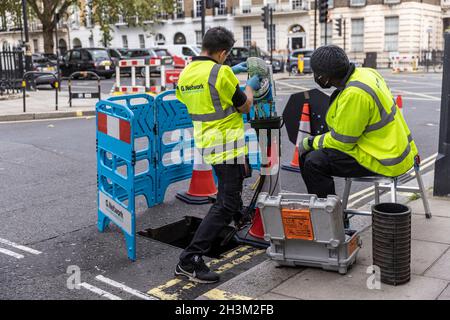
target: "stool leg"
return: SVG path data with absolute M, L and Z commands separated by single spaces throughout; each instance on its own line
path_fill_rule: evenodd
M 344 211 L 346 209 L 347 209 L 348 202 L 349 198 L 352 181 L 351 178 L 345 178 L 345 184 L 343 196 L 342 203 Z
M 397 179 L 394 179 L 391 184 L 391 202 L 393 203 L 397 203 Z
M 375 196 L 374 194 L 375 200 L 375 204 L 379 204 L 380 203 L 380 199 L 379 184 L 378 182 L 374 182 L 374 188 Z
M 414 168 L 421 196 L 422 199 L 426 217 L 428 219 L 432 217 L 431 211 L 429 205 L 428 199 L 426 193 L 421 175 L 419 166 L 416 166 L 415 164 Z
M 351 178 L 345 178 L 345 184 L 343 196 L 342 203 L 344 214 L 344 228 L 349 228 L 350 225 L 347 212 L 346 211 L 348 203 L 350 192 L 352 182 Z

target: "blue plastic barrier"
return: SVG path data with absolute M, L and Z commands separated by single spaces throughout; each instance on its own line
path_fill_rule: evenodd
M 145 197 L 148 208 L 163 202 L 166 191 L 171 184 L 191 177 L 194 158 L 194 143 L 192 133 L 192 122 L 185 105 L 176 99 L 174 89 L 160 94 L 154 98 L 148 94 L 127 95 L 112 97 L 106 100 L 101 100 L 96 104 L 97 120 L 97 131 L 98 207 L 98 229 L 102 233 L 111 221 L 115 224 L 124 232 L 127 248 L 128 259 L 136 260 L 136 215 L 135 198 L 141 195 Z M 260 163 L 258 149 L 250 148 L 249 156 L 254 169 L 259 169 Z M 258 147 L 255 131 L 246 131 L 246 141 Z
M 170 90 L 158 95 L 155 100 L 155 108 L 157 123 L 157 130 L 156 149 L 159 156 L 159 160 L 156 165 L 158 174 L 157 179 L 157 202 L 162 203 L 167 189 L 170 184 L 190 178 L 192 174 L 193 164 L 193 156 L 186 154 L 189 151 L 193 151 L 194 145 L 193 137 L 189 133 L 188 129 L 193 127 L 192 122 L 185 105 L 175 98 L 175 90 Z M 164 141 L 164 135 L 171 134 L 179 139 L 172 140 L 166 143 Z M 166 161 L 165 155 L 168 155 L 171 161 Z M 179 161 L 173 161 L 174 156 Z

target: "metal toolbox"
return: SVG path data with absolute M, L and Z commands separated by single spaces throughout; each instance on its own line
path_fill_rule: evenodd
M 342 274 L 346 274 L 348 269 L 356 260 L 357 254 L 362 244 L 358 231 L 345 231 L 343 221 L 343 211 L 340 199 L 336 196 L 330 195 L 326 198 L 319 198 L 315 195 L 290 193 L 281 193 L 276 196 L 270 196 L 266 193 L 261 193 L 258 198 L 257 206 L 260 210 L 264 228 L 264 239 L 270 242 L 270 246 L 267 250 L 268 256 L 280 265 L 320 267 L 326 270 L 337 271 Z

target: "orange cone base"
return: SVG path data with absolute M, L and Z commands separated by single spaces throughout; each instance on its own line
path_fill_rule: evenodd
M 177 192 L 176 198 L 186 203 L 199 205 L 204 204 L 215 202 L 215 196 L 217 193 L 217 189 L 215 185 L 211 169 L 207 171 L 193 171 L 189 189 L 187 192 Z
M 253 237 L 260 239 L 264 239 L 264 230 L 261 216 L 259 208 L 256 208 L 255 217 L 254 215 L 253 223 L 249 232 Z
M 290 164 L 286 164 L 281 166 L 282 169 L 288 171 L 295 172 L 299 173 L 300 171 L 300 167 L 295 167 L 290 165 Z
M 194 196 L 190 195 L 186 192 L 179 192 L 176 194 L 176 198 L 186 203 L 190 204 L 199 205 L 211 203 L 214 203 L 216 199 L 214 195 L 210 196 Z

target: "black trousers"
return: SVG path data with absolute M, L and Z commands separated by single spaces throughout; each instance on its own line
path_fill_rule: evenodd
M 338 150 L 325 148 L 305 153 L 300 156 L 301 174 L 306 185 L 309 194 L 316 194 L 319 198 L 324 198 L 328 195 L 336 195 L 333 176 L 342 177 L 360 177 L 377 175 L 359 164 L 354 158 Z
M 245 164 L 219 164 L 212 166 L 218 179 L 218 192 L 215 204 L 210 209 L 208 213 L 202 221 L 194 236 L 190 244 L 180 255 L 180 260 L 187 262 L 195 255 L 203 255 L 209 251 L 213 242 L 217 236 L 225 226 L 229 225 L 232 220 L 238 221 L 240 219 L 242 207 L 242 196 L 243 182 L 245 174 Z

